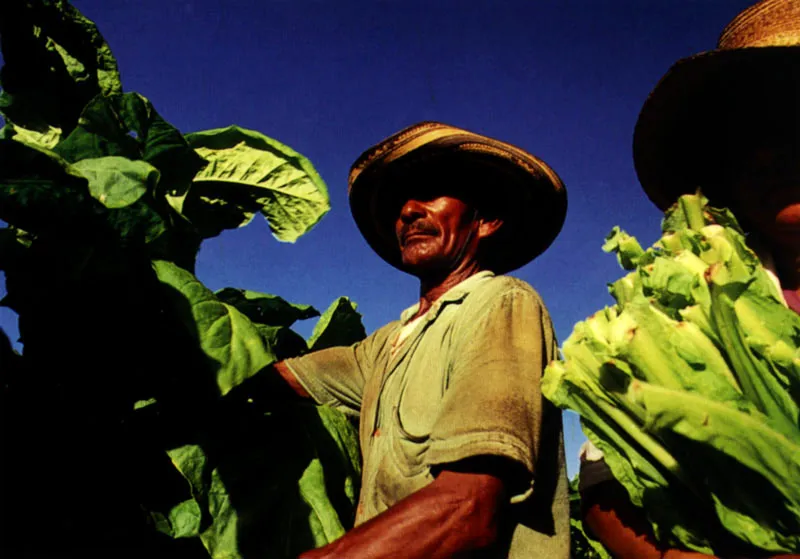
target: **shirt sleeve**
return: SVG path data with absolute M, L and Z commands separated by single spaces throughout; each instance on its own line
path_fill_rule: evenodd
M 543 400 L 540 387 L 544 367 L 554 356 L 556 344 L 549 315 L 533 289 L 516 288 L 496 297 L 476 313 L 468 313 L 469 322 L 463 321 L 453 335 L 460 341 L 453 343 L 453 353 L 441 410 L 433 426 L 427 460 L 431 466 L 453 462 L 480 455 L 503 456 L 521 465 L 533 475 L 544 431 L 560 428 L 560 416 L 550 418 L 556 411 Z M 547 444 L 561 437 L 559 433 L 544 433 Z
M 382 351 L 387 341 L 387 328 L 385 327 L 352 346 L 333 347 L 313 352 L 300 357 L 285 360 L 284 363 L 297 379 L 300 384 L 317 403 L 335 408 L 348 415 L 359 416 L 361 408 L 364 386 L 372 371 L 377 358 L 376 353 Z

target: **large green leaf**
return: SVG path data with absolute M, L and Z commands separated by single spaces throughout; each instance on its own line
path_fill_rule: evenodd
M 302 405 L 268 415 L 249 415 L 245 410 L 231 411 L 215 416 L 209 427 L 198 433 L 196 442 L 174 448 L 168 452 L 173 463 L 188 481 L 192 489 L 193 500 L 182 502 L 157 517 L 162 520 L 162 529 L 174 537 L 199 535 L 213 559 L 235 559 L 251 557 L 293 558 L 305 550 L 326 544 L 342 535 L 352 524 L 360 474 L 357 435 L 355 428 L 341 413 L 329 408 Z M 207 520 L 200 521 L 197 514 L 198 507 Z
M 209 366 L 205 373 L 214 375 L 220 394 L 224 394 L 276 359 L 275 353 L 250 320 L 234 307 L 221 301 L 192 274 L 171 262 L 154 260 L 153 267 L 159 279 L 165 285 L 165 292 L 174 312 L 179 316 L 184 327 L 195 338 L 208 359 Z
M 49 233 L 107 240 L 111 237 L 133 242 L 152 242 L 165 232 L 166 226 L 161 216 L 148 204 L 141 199 L 124 206 L 123 200 L 130 200 L 131 192 L 123 194 L 130 186 L 123 183 L 115 184 L 114 180 L 108 180 L 103 161 L 89 161 L 81 163 L 78 168 L 69 164 L 54 152 L 7 140 L 0 140 L 0 219 L 33 234 Z M 128 182 L 135 180 L 131 175 L 134 170 L 145 184 L 151 184 L 154 179 L 153 171 L 143 163 L 124 163 L 125 172 L 130 172 Z M 99 198 L 105 194 L 106 201 L 113 201 L 113 207 L 107 207 L 94 198 L 93 193 Z M 81 171 L 88 172 L 92 178 L 92 192 Z
M 25 129 L 43 133 L 55 127 L 69 133 L 76 124 L 82 108 L 97 94 L 108 95 L 121 92 L 121 86 L 116 62 L 108 46 L 95 25 L 65 0 L 4 0 L 0 5 L 0 34 L 4 64 L 0 78 L 3 90 L 0 96 L 0 110 L 6 119 Z
M 361 315 L 356 310 L 357 305 L 345 297 L 338 297 L 321 316 L 308 341 L 309 348 L 313 351 L 335 346 L 348 346 L 364 338 L 366 334 L 361 319 Z
M 249 223 L 256 213 L 261 213 L 268 221 L 273 234 L 278 240 L 292 242 L 310 230 L 330 208 L 327 190 L 324 182 L 307 159 L 290 148 L 258 132 L 232 127 L 187 134 L 188 143 L 210 163 L 195 177 L 194 185 L 184 206 L 184 213 L 206 237 L 212 237 L 224 230 L 243 226 Z
M 107 156 L 121 156 L 132 160 L 141 159 L 158 169 L 161 175 L 160 191 L 171 196 L 180 196 L 186 193 L 195 174 L 205 165 L 205 161 L 190 148 L 180 132 L 161 117 L 146 98 L 136 93 L 127 93 L 108 96 L 100 95 L 91 100 L 83 110 L 77 127 L 55 147 L 54 151 L 70 162 Z
M 270 326 L 290 326 L 296 321 L 310 318 L 321 314 L 314 307 L 307 305 L 290 303 L 275 295 L 261 293 L 248 290 L 232 288 L 225 288 L 215 293 L 218 298 L 224 302 L 234 306 L 254 322 Z
M 148 192 L 152 192 L 159 179 L 159 173 L 154 167 L 143 161 L 133 161 L 123 157 L 115 156 L 83 159 L 73 164 L 72 168 L 87 178 L 89 190 L 92 196 L 108 208 L 113 209 L 127 207 L 139 200 Z

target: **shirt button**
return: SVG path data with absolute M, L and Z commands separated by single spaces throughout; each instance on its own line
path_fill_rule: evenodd
M 378 438 L 381 434 L 381 430 L 382 429 L 378 428 L 372 433 L 372 437 L 374 438 Z

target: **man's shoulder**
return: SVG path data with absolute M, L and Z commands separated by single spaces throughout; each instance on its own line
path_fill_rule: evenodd
M 532 285 L 521 279 L 512 276 L 502 275 L 497 275 L 489 278 L 478 286 L 473 292 L 476 296 L 473 298 L 473 302 L 479 302 L 480 299 L 486 301 L 507 296 L 518 296 L 524 298 L 531 298 L 542 306 L 542 300 L 539 294 Z
M 358 343 L 365 344 L 374 349 L 379 350 L 390 344 L 393 336 L 402 325 L 401 321 L 397 320 L 394 320 L 378 328 L 370 334 L 363 340 Z

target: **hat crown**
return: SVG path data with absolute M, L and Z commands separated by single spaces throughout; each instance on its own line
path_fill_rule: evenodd
M 775 47 L 800 45 L 800 0 L 764 0 L 743 11 L 730 22 L 723 31 L 718 42 L 718 49 L 723 50 L 753 47 Z

